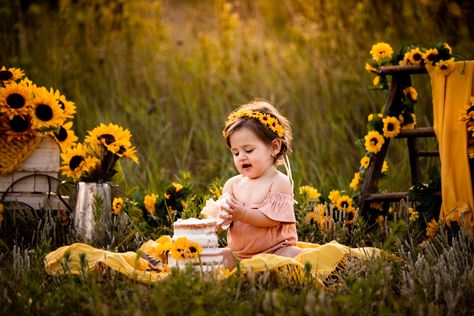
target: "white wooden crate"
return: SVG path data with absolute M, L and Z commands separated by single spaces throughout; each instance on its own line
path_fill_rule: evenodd
M 27 204 L 35 208 L 39 208 L 43 205 L 48 192 L 56 192 L 59 183 L 53 179 L 48 182 L 48 178 L 42 175 L 46 175 L 57 178 L 59 173 L 60 159 L 60 149 L 58 144 L 50 137 L 44 137 L 38 146 L 18 168 L 12 173 L 8 175 L 4 175 L 0 176 L 0 195 L 7 191 L 5 197 L 5 201 L 19 201 Z M 24 177 L 27 177 L 15 183 L 11 188 L 12 183 Z

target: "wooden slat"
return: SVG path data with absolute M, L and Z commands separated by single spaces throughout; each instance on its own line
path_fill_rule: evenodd
M 421 128 L 407 129 L 401 129 L 399 134 L 395 137 L 398 138 L 419 137 L 434 137 L 435 133 L 433 127 L 419 127 Z
M 385 193 L 372 193 L 367 195 L 366 197 L 366 201 L 370 202 L 375 201 L 399 201 L 402 199 L 406 199 L 408 195 L 408 192 L 389 192 Z
M 383 66 L 379 68 L 378 73 L 384 75 L 399 74 L 403 73 L 408 74 L 424 74 L 428 72 L 424 66 L 412 65 L 399 65 L 397 66 Z

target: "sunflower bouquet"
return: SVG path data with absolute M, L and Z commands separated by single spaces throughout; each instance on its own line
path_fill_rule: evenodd
M 26 77 L 23 70 L 16 68 L 7 68 L 3 66 L 0 70 L 0 147 L 2 151 L 0 165 L 0 174 L 7 174 L 11 172 L 25 160 L 28 154 L 33 150 L 43 137 L 49 135 L 55 139 L 63 149 L 77 139 L 72 130 L 72 120 L 76 110 L 74 103 L 68 100 L 57 90 L 49 89 L 35 84 Z
M 61 155 L 62 163 L 60 169 L 63 175 L 73 178 L 75 181 L 92 182 L 109 182 L 119 170 L 120 166 L 118 162 L 120 158 L 128 158 L 138 164 L 138 159 L 135 148 L 131 143 L 131 135 L 130 131 L 112 123 L 106 125 L 102 123 L 88 132 L 83 143 L 78 143 L 66 149 Z

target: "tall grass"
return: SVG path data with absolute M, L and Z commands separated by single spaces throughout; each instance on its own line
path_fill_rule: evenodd
M 256 97 L 264 98 L 276 104 L 293 123 L 295 137 L 292 161 L 296 183 L 310 183 L 325 191 L 335 187 L 346 188 L 362 153 L 353 143 L 365 134 L 365 121 L 368 114 L 383 109 L 386 93 L 367 90 L 371 79 L 364 69 L 371 45 L 379 41 L 389 41 L 396 50 L 404 44 L 418 43 L 425 46 L 430 42 L 451 40 L 455 53 L 471 59 L 474 45 L 461 11 L 464 7 L 444 0 L 383 3 L 376 1 L 272 1 L 268 0 L 228 2 L 220 0 L 208 1 L 73 1 L 63 0 L 21 7 L 19 1 L 7 2 L 1 11 L 3 48 L 0 55 L 3 64 L 23 68 L 32 80 L 40 84 L 57 88 L 77 104 L 76 129 L 80 135 L 100 122 L 113 121 L 131 129 L 141 157 L 140 166 L 125 165 L 125 170 L 130 184 L 155 189 L 184 170 L 191 171 L 198 186 L 205 187 L 214 177 L 227 177 L 235 172 L 220 133 L 226 114 L 235 107 Z M 389 159 L 399 171 L 390 176 L 390 186 L 406 189 L 410 185 L 405 145 L 392 145 Z M 430 125 L 432 120 L 428 79 L 424 76 L 415 82 L 421 96 L 416 111 L 420 125 Z

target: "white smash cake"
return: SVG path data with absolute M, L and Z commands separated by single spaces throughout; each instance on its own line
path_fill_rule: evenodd
M 177 267 L 180 269 L 185 269 L 186 265 L 191 265 L 198 271 L 209 272 L 223 267 L 223 254 L 222 249 L 219 248 L 217 236 L 215 232 L 217 224 L 217 219 L 213 218 L 202 219 L 192 218 L 187 219 L 179 219 L 173 224 L 174 232 L 172 239 L 174 241 L 181 237 L 185 237 L 190 241 L 199 243 L 202 248 L 199 258 L 188 258 L 176 260 L 170 256 L 168 262 L 170 267 Z

